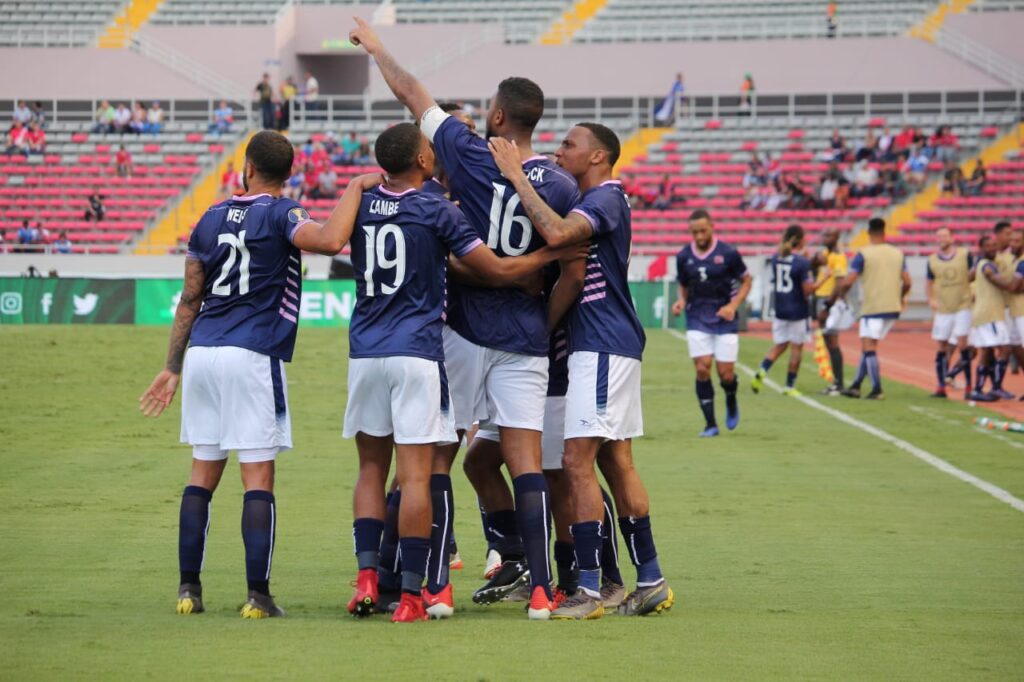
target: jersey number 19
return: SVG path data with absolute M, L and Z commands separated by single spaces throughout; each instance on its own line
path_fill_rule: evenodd
M 366 266 L 364 277 L 366 288 L 366 295 L 372 297 L 376 295 L 376 290 L 374 277 L 376 270 L 394 270 L 393 282 L 389 284 L 381 282 L 380 287 L 380 292 L 385 295 L 394 294 L 401 286 L 404 280 L 406 269 L 406 246 L 404 234 L 399 226 L 392 224 L 386 224 L 378 230 L 376 226 L 364 225 L 366 256 Z M 387 243 L 389 234 L 394 238 L 394 258 L 387 257 Z

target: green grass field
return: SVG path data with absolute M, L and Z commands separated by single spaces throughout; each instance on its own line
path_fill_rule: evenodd
M 0 509 L 0 637 L 4 651 L 0 679 L 276 678 L 496 680 L 523 679 L 726 679 L 1003 680 L 1024 678 L 1024 514 L 887 443 L 771 391 L 754 397 L 742 376 L 742 426 L 709 443 L 695 438 L 701 424 L 683 344 L 665 332 L 651 333 L 644 369 L 646 437 L 635 444 L 636 460 L 649 489 L 661 565 L 677 593 L 677 607 L 662 617 L 574 623 L 528 623 L 519 604 L 478 607 L 468 599 L 482 572 L 483 546 L 473 495 L 461 472 L 456 475 L 456 532 L 467 568 L 454 576 L 458 612 L 451 621 L 396 627 L 382 618 L 356 622 L 343 612 L 353 574 L 350 497 L 356 464 L 354 445 L 339 436 L 345 397 L 346 338 L 342 331 L 303 330 L 288 372 L 296 449 L 278 461 L 279 518 L 272 587 L 289 618 L 272 621 L 244 621 L 237 616 L 246 590 L 240 533 L 241 488 L 237 474 L 227 475 L 215 497 L 204 579 L 207 614 L 188 618 L 175 615 L 177 503 L 189 469 L 189 450 L 177 444 L 178 406 L 156 422 L 138 415 L 136 399 L 163 363 L 166 329 L 70 326 L 1 328 Z M 908 441 L 1018 496 L 1024 498 L 1024 437 L 977 432 L 968 426 L 968 407 L 929 402 L 921 390 L 889 384 L 884 404 L 831 400 L 827 403 Z M 743 341 L 743 361 L 755 365 L 765 344 Z M 808 359 L 801 384 L 808 392 L 820 387 Z

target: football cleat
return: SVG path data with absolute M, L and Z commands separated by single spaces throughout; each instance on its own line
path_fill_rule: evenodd
M 670 609 L 674 603 L 674 593 L 665 581 L 663 580 L 657 584 L 652 586 L 639 587 L 627 596 L 619 606 L 617 611 L 620 615 L 635 616 L 642 616 L 654 613 L 660 613 Z
M 529 572 L 524 561 L 504 561 L 488 582 L 474 593 L 472 599 L 476 604 L 491 604 L 500 601 L 517 588 L 529 581 Z
M 248 594 L 248 600 L 242 608 L 240 614 L 244 619 L 260 619 L 286 616 L 285 613 L 274 601 L 272 596 L 262 594 L 251 589 Z
M 458 551 L 455 551 L 449 555 L 449 570 L 462 570 L 464 567 L 464 563 Z
M 348 612 L 356 617 L 364 617 L 374 613 L 379 598 L 378 577 L 377 569 L 371 568 L 359 570 L 355 584 L 355 591 L 347 607 Z
M 454 613 L 453 589 L 451 584 L 449 583 L 436 595 L 429 592 L 428 588 L 423 588 L 421 593 L 426 612 L 429 617 L 435 619 L 450 618 Z
M 884 393 L 880 390 L 873 390 L 864 398 L 867 400 L 884 400 Z
M 945 387 L 939 388 L 933 393 L 929 395 L 932 398 L 946 399 L 948 397 Z
M 592 596 L 586 590 L 581 588 L 551 613 L 550 618 L 554 620 L 589 620 L 601 618 L 606 613 L 601 597 Z
M 203 613 L 205 611 L 202 600 L 202 588 L 200 584 L 185 583 L 179 586 L 179 590 L 176 607 L 177 613 L 183 615 Z
M 396 623 L 426 621 L 429 617 L 425 609 L 424 602 L 421 595 L 412 594 L 407 592 L 403 592 L 398 607 L 394 612 L 391 620 Z
M 534 588 L 529 602 L 527 611 L 528 619 L 533 620 L 548 620 L 551 616 L 552 612 L 556 610 L 555 602 L 549 597 L 543 586 L 539 585 Z
M 845 397 L 859 399 L 861 396 L 859 388 L 850 387 L 840 391 L 840 395 Z
M 994 402 L 998 400 L 998 398 L 992 394 L 983 392 L 974 391 L 966 395 L 966 399 L 970 401 L 981 402 Z
M 833 397 L 841 395 L 842 390 L 836 385 L 831 385 L 820 391 L 818 395 Z
M 717 426 L 709 426 L 703 431 L 699 435 L 699 437 L 704 438 L 714 437 L 719 436 L 720 432 Z
M 603 580 L 600 591 L 601 599 L 604 609 L 614 611 L 624 600 L 626 596 L 626 591 L 625 586 L 610 580 Z
M 552 593 L 552 601 L 556 608 L 560 606 L 564 602 L 568 599 L 569 595 L 562 589 L 556 586 Z
M 529 582 L 524 582 L 524 583 L 506 595 L 501 601 L 514 602 L 528 602 L 531 597 L 531 587 Z
M 764 379 L 766 375 L 763 369 L 758 369 L 750 384 L 752 390 L 755 394 L 759 394 L 764 385 Z
M 1007 400 L 1016 400 L 1016 395 L 1010 392 L 1000 388 L 993 391 L 992 393 L 1000 399 Z
M 786 387 L 782 392 L 783 395 L 789 397 L 802 397 L 802 392 L 798 389 L 794 387 Z
M 727 403 L 725 409 L 725 427 L 731 431 L 735 431 L 736 427 L 740 425 L 740 406 L 736 405 L 730 409 Z
M 486 556 L 484 578 L 489 581 L 501 567 L 502 563 L 501 555 L 494 549 L 489 549 Z

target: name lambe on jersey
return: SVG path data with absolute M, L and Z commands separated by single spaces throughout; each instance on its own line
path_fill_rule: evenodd
M 399 211 L 399 201 L 379 199 L 372 200 L 368 209 L 369 212 L 377 215 L 390 216 L 397 214 Z

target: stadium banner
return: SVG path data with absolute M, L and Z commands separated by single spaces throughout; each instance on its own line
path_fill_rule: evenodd
M 302 284 L 300 312 L 300 327 L 347 327 L 355 304 L 356 289 L 354 280 L 305 280 Z M 136 294 L 136 323 L 142 325 L 169 325 L 173 320 L 175 310 L 181 295 L 182 279 L 142 279 L 137 281 Z
M 0 278 L 0 324 L 94 324 L 133 323 L 135 319 L 135 281 L 80 278 Z
M 629 285 L 632 299 L 640 321 L 644 328 L 673 328 L 685 330 L 685 316 L 671 317 L 671 307 L 677 296 L 677 288 L 674 282 L 654 281 L 652 282 L 630 282 Z

